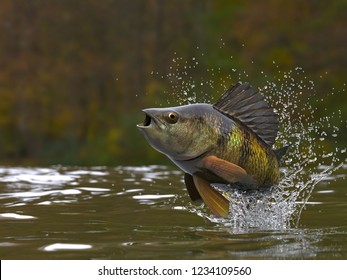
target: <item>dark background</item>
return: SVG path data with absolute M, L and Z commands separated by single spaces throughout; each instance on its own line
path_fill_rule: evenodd
M 346 119 L 347 103 L 346 92 L 326 97 L 332 89 L 344 89 L 347 70 L 347 1 L 340 0 L 322 1 L 271 1 L 212 1 L 190 0 L 180 1 L 142 0 L 1 0 L 0 5 L 0 164 L 59 164 L 104 165 L 162 163 L 164 158 L 148 146 L 146 142 L 134 126 L 143 120 L 142 108 L 163 105 L 179 105 L 171 93 L 174 84 L 169 74 L 188 64 L 199 63 L 185 78 L 192 81 L 202 79 L 215 81 L 218 86 L 214 91 L 209 87 L 196 89 L 216 99 L 227 84 L 219 83 L 236 71 L 248 74 L 249 81 L 256 86 L 263 85 L 266 77 L 260 73 L 274 74 L 301 67 L 315 83 L 317 93 L 323 100 L 322 114 L 329 115 L 338 110 L 342 110 L 342 118 Z M 347 144 L 346 125 L 340 122 L 340 133 L 342 146 Z M 213 75 L 205 70 L 214 69 Z

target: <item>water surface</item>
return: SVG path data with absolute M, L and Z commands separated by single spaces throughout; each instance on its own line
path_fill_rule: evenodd
M 314 188 L 302 212 L 297 227 L 294 221 L 284 227 L 238 227 L 231 221 L 213 219 L 204 207 L 191 204 L 183 182 L 183 173 L 172 167 L 162 166 L 120 167 L 72 167 L 56 166 L 48 168 L 22 167 L 0 167 L 0 259 L 7 259 L 347 259 L 347 192 L 346 183 L 347 165 L 343 165 L 339 170 L 321 180 Z M 298 209 L 302 202 L 296 201 Z

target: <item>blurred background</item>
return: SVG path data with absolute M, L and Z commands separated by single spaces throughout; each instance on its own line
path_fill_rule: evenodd
M 246 73 L 251 83 L 257 86 L 264 84 L 265 74 L 274 75 L 279 71 L 289 71 L 301 66 L 315 83 L 316 94 L 322 98 L 322 114 L 328 115 L 341 109 L 343 119 L 347 119 L 347 97 L 345 93 L 326 96 L 331 90 L 344 88 L 347 71 L 347 0 L 305 1 L 300 0 L 284 1 L 266 0 L 262 1 L 190 0 L 181 1 L 143 0 L 0 0 L 0 165 L 23 164 L 37 165 L 58 164 L 81 165 L 123 165 L 156 163 L 167 163 L 162 155 L 151 149 L 135 126 L 144 119 L 141 108 L 163 105 L 178 105 L 173 94 L 167 94 L 173 89 L 169 74 L 182 67 L 172 62 L 198 60 L 199 64 L 191 73 L 189 79 L 223 80 L 236 70 Z M 223 90 L 223 84 L 217 83 L 220 88 L 205 88 L 206 93 L 216 100 Z M 347 146 L 346 124 L 337 123 L 343 141 L 342 145 Z M 210 77 L 205 69 L 217 69 Z

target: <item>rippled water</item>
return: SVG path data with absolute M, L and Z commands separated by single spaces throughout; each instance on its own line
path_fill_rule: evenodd
M 268 77 L 264 72 L 260 72 L 267 81 L 264 85 L 257 85 L 270 105 L 277 111 L 280 121 L 280 129 L 276 142 L 276 148 L 292 144 L 281 166 L 282 178 L 278 186 L 274 186 L 271 191 L 247 193 L 236 190 L 227 191 L 231 202 L 229 219 L 215 219 L 203 205 L 193 205 L 190 201 L 183 182 L 183 173 L 172 167 L 163 166 L 121 167 L 91 167 L 87 168 L 56 166 L 48 168 L 10 167 L 0 167 L 0 259 L 347 259 L 347 197 L 346 178 L 347 174 L 346 147 L 341 147 L 340 136 L 344 133 L 339 130 L 346 127 L 347 123 L 341 116 L 341 109 L 326 117 L 319 109 L 325 100 L 316 95 L 314 83 L 309 79 L 301 68 L 297 67 L 289 72 L 276 71 L 276 76 Z M 200 68 L 199 60 L 185 61 L 181 58 L 176 58 L 166 77 L 160 77 L 170 81 L 172 89 L 169 93 L 179 104 L 203 102 L 212 103 L 211 93 L 217 93 L 239 80 L 248 81 L 248 73 L 234 69 L 226 78 L 216 79 L 222 75 L 220 69 Z M 344 93 L 343 91 L 326 93 L 325 98 Z
M 323 95 L 319 93 L 321 80 L 313 81 L 300 66 L 290 70 L 284 71 L 273 61 L 274 68 L 272 74 L 268 74 L 261 70 L 256 76 L 264 78 L 262 84 L 254 84 L 278 115 L 279 119 L 279 132 L 276 139 L 275 149 L 285 146 L 290 146 L 281 163 L 281 180 L 277 186 L 272 186 L 272 190 L 263 192 L 258 191 L 246 192 L 235 189 L 224 189 L 224 193 L 232 201 L 228 219 L 216 219 L 198 211 L 195 212 L 213 222 L 218 222 L 228 226 L 233 233 L 247 233 L 251 229 L 269 231 L 299 230 L 309 209 L 319 207 L 324 201 L 312 201 L 316 194 L 325 193 L 333 196 L 341 191 L 339 199 L 346 200 L 346 195 L 342 181 L 345 168 L 340 171 L 346 161 L 346 149 L 343 138 L 347 124 L 347 120 L 342 117 L 342 108 L 326 115 L 325 102 L 331 102 L 330 98 L 335 97 L 344 98 L 346 89 L 344 84 L 340 89 L 325 90 Z M 251 79 L 246 71 L 235 68 L 226 75 L 222 73 L 222 68 L 206 68 L 206 65 L 199 63 L 199 57 L 186 60 L 182 57 L 175 57 L 172 62 L 169 73 L 165 76 L 160 76 L 158 72 L 153 75 L 170 82 L 171 88 L 165 93 L 181 105 L 203 102 L 213 104 L 216 100 L 211 95 L 222 92 L 229 86 L 239 81 L 249 82 Z M 329 189 L 330 184 L 334 186 L 339 185 L 339 191 Z M 328 190 L 317 190 L 321 185 L 327 185 Z M 231 65 L 235 64 L 232 56 L 229 61 Z M 347 224 L 345 217 L 340 225 Z M 321 217 L 320 213 L 316 213 L 316 217 Z M 322 80 L 329 78 L 321 76 Z M 172 105 L 168 99 L 168 106 Z
M 0 167 L 0 259 L 7 259 L 249 259 L 347 259 L 347 192 L 346 183 L 347 165 L 344 165 L 330 176 L 324 177 L 314 188 L 311 196 L 302 212 L 297 226 L 293 222 L 290 226 L 261 228 L 257 227 L 237 227 L 230 221 L 213 219 L 204 207 L 191 204 L 183 183 L 183 174 L 173 167 L 160 166 L 122 167 L 111 168 L 103 167 L 86 168 L 57 166 L 49 168 Z M 259 212 L 259 218 L 263 219 L 265 214 Z M 299 207 L 302 202 L 298 201 L 294 204 Z

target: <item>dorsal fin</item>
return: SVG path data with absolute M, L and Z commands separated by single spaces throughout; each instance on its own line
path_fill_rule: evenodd
M 261 138 L 266 143 L 271 146 L 274 144 L 278 131 L 278 116 L 265 100 L 256 88 L 252 87 L 247 83 L 242 83 L 238 82 L 237 84 L 227 89 L 220 99 L 213 105 L 214 108 L 230 118 L 235 119 L 241 122 L 249 128 Z

